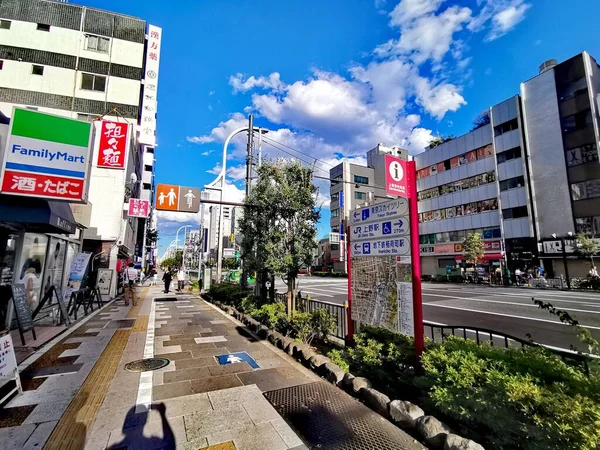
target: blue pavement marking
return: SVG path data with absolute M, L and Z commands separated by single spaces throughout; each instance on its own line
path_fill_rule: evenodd
M 216 356 L 217 360 L 220 365 L 224 365 L 237 363 L 246 362 L 254 369 L 260 368 L 256 361 L 246 352 L 234 352 L 236 353 L 225 354 Z

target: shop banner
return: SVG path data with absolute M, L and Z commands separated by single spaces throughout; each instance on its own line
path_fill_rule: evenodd
M 125 170 L 126 156 L 128 152 L 130 139 L 129 133 L 130 127 L 128 123 L 123 123 L 108 121 L 102 121 L 100 126 L 99 147 L 97 162 L 97 167 L 106 168 Z
M 147 218 L 149 215 L 149 201 L 141 199 L 133 199 L 133 198 L 129 200 L 128 215 L 130 217 L 136 217 Z
M 68 303 L 71 293 L 81 289 L 83 282 L 84 282 L 88 272 L 88 267 L 91 255 L 90 253 L 76 253 L 72 260 L 66 289 L 63 298 Z
M 30 110 L 14 108 L 2 165 L 2 176 L 0 184 L 2 194 L 86 203 L 87 199 L 88 183 L 90 168 L 90 152 L 92 137 L 92 124 L 85 122 Z
M 10 381 L 14 380 L 18 375 L 17 364 L 12 339 L 10 333 L 0 337 L 0 388 Z
M 101 295 L 109 295 L 114 271 L 111 269 L 101 268 L 98 269 L 97 282 L 97 286 Z

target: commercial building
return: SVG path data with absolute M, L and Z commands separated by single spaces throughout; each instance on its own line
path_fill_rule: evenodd
M 330 196 L 331 200 L 330 207 L 331 216 L 330 223 L 332 234 L 340 234 L 340 239 L 331 242 L 331 259 L 333 263 L 333 272 L 346 272 L 346 251 L 343 238 L 348 223 L 348 219 L 351 211 L 364 205 L 368 202 L 374 202 L 386 198 L 384 183 L 385 177 L 385 154 L 407 159 L 408 151 L 397 147 L 389 148 L 380 143 L 377 146 L 367 152 L 367 166 L 360 165 L 345 161 L 330 169 Z
M 579 232 L 595 237 L 600 231 L 600 169 L 598 162 L 600 119 L 597 102 L 600 91 L 600 67 L 590 55 L 584 52 L 559 64 L 554 59 L 543 64 L 538 75 L 520 85 L 520 94 L 489 108 L 489 123 L 462 136 L 447 141 L 416 156 L 422 264 L 424 274 L 434 275 L 461 264 L 462 256 L 462 243 L 469 231 L 481 232 L 486 248 L 484 263 L 491 262 L 489 270 L 503 262 L 511 271 L 542 264 L 549 277 L 586 276 L 590 263 L 578 258 L 575 236 Z
M 69 207 L 69 203 L 22 198 L 17 202 L 25 212 L 21 219 L 14 214 L 15 198 L 0 195 L 0 209 L 7 212 L 0 216 L 0 256 L 4 265 L 21 266 L 23 258 L 31 259 L 34 252 L 42 264 L 43 274 L 45 257 L 58 248 L 61 267 L 51 269 L 58 275 L 51 282 L 60 286 L 66 283 L 72 255 L 81 251 L 93 253 L 92 268 L 105 267 L 117 272 L 124 261 L 140 261 L 145 254 L 154 259 L 155 249 L 144 246 L 145 232 L 155 219 L 151 205 L 148 219 L 128 217 L 127 209 L 129 198 L 153 200 L 153 181 L 156 120 L 156 99 L 161 36 L 162 31 L 140 19 L 72 4 L 39 0 L 1 0 L 0 5 L 0 115 L 8 123 L 13 113 L 13 106 L 92 123 L 95 137 L 90 155 L 91 168 L 86 178 L 88 189 L 87 203 Z M 62 218 L 63 229 L 40 222 L 42 216 Z M 44 292 L 47 276 L 39 274 L 41 281 L 35 285 L 39 295 Z M 117 277 L 113 276 L 110 296 L 116 293 Z M 6 274 L 2 283 L 18 282 Z M 107 138 L 116 138 L 119 142 L 113 141 L 105 148 Z
M 314 270 L 321 271 L 329 271 L 333 266 L 331 258 L 331 249 L 333 245 L 339 246 L 339 243 L 337 244 L 330 243 L 329 238 L 325 238 L 319 240 L 317 244 L 317 252 L 312 265 Z

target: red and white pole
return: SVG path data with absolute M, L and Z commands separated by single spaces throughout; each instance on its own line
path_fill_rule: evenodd
M 347 325 L 348 327 L 346 339 L 346 345 L 349 345 L 353 343 L 354 327 L 354 323 L 352 319 L 352 263 L 351 256 L 350 225 L 346 229 L 346 253 L 347 263 L 348 285 L 348 295 L 347 318 Z
M 416 166 L 414 161 L 407 162 L 408 172 L 407 176 L 408 188 L 408 193 L 410 224 L 411 250 L 413 298 L 414 338 L 417 358 L 419 361 L 424 349 L 424 331 L 423 320 L 422 297 L 421 272 L 418 211 L 416 177 Z

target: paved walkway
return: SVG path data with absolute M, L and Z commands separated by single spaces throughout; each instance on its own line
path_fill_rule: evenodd
M 256 339 L 243 325 L 197 297 L 181 294 L 164 296 L 158 287 L 138 289 L 142 299 L 137 307 L 125 307 L 122 301 L 115 302 L 81 325 L 22 372 L 25 392 L 14 398 L 0 413 L 0 440 L 2 449 L 160 449 L 200 449 L 222 443 L 221 448 L 278 450 L 308 448 L 262 393 L 321 381 L 316 375 L 267 342 Z M 166 367 L 152 372 L 135 373 L 124 369 L 127 362 L 150 357 L 165 357 L 171 361 Z M 217 355 L 227 355 L 234 363 L 220 366 Z M 398 443 L 398 448 L 414 448 Z

